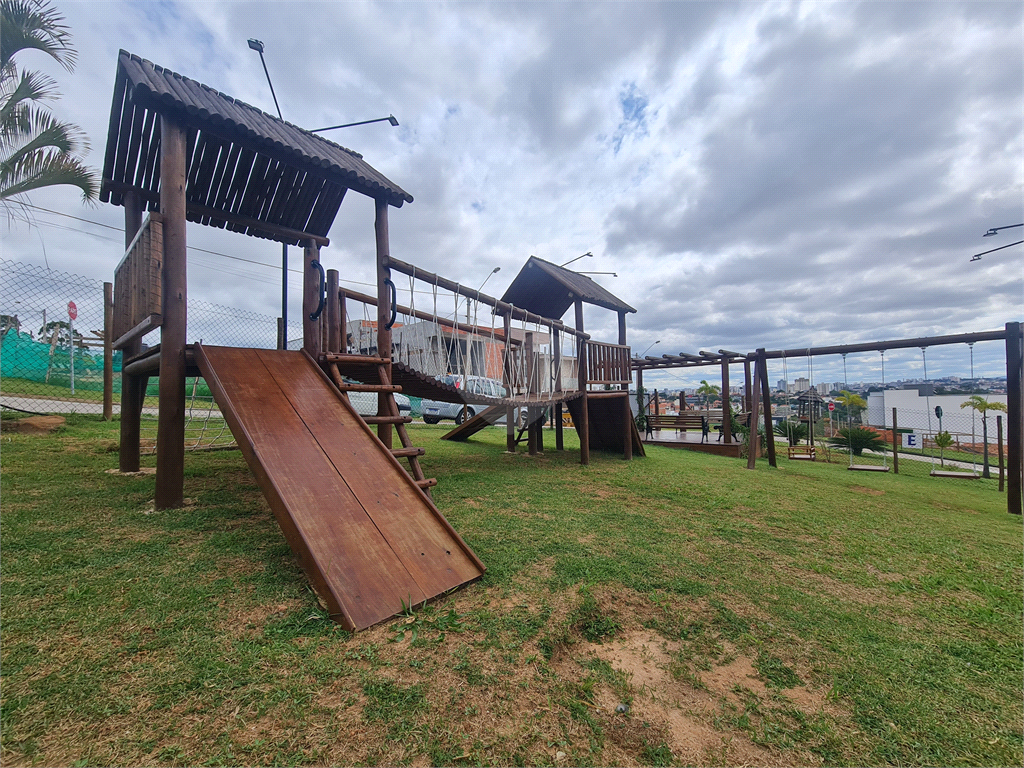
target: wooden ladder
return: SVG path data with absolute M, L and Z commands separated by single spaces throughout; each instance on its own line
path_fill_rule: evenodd
M 411 417 L 401 415 L 393 394 L 402 392 L 402 386 L 391 384 L 390 373 L 390 359 L 386 358 L 349 354 L 332 353 L 321 358 L 327 365 L 329 374 L 335 385 L 348 400 L 348 392 L 367 392 L 387 395 L 384 404 L 385 413 L 373 416 L 359 416 L 367 426 L 387 424 L 394 425 L 403 447 L 390 449 L 393 456 L 407 459 L 410 467 L 409 473 L 417 486 L 430 497 L 430 489 L 438 484 L 436 478 L 426 478 L 418 459 L 426 453 L 424 448 L 412 446 L 406 425 L 412 421 Z M 380 384 L 352 383 L 345 382 L 338 363 L 354 367 L 376 367 Z

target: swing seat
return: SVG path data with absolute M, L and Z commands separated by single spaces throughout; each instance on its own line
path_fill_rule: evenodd
M 889 466 L 867 465 L 851 465 L 847 467 L 849 471 L 864 471 L 885 472 L 889 472 Z
M 938 470 L 933 470 L 929 473 L 931 477 L 954 479 L 968 479 L 975 480 L 980 478 L 979 474 L 972 472 L 962 472 Z
M 815 461 L 816 457 L 815 447 L 811 446 L 790 446 L 788 450 L 788 457 L 792 460 L 804 460 Z

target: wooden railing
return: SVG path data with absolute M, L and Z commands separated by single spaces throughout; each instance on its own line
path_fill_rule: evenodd
M 630 346 L 596 342 L 591 340 L 586 342 L 587 385 L 622 385 L 631 383 L 630 352 Z
M 113 344 L 114 349 L 122 349 L 152 330 L 160 326 L 162 321 L 163 220 L 160 213 L 150 213 L 114 273 Z

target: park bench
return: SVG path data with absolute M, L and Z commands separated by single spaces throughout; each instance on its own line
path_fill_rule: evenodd
M 693 412 L 679 414 L 647 415 L 647 431 L 650 432 L 672 429 L 678 432 L 685 432 L 689 429 L 701 429 L 704 437 L 708 436 L 709 426 L 707 418 L 704 414 Z

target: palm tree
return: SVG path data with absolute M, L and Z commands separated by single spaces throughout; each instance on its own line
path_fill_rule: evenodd
M 985 478 L 990 478 L 990 471 L 987 434 L 987 411 L 996 411 L 1007 412 L 1007 405 L 1000 402 L 990 402 L 984 397 L 980 395 L 971 395 L 969 399 L 961 404 L 961 409 L 969 407 L 981 414 L 983 430 L 983 471 L 982 476 Z
M 863 397 L 847 390 L 842 390 L 839 396 L 834 400 L 846 409 L 848 424 L 848 428 L 852 428 L 852 421 L 853 417 L 860 414 L 867 406 L 867 404 Z
M 16 196 L 45 186 L 72 185 L 80 188 L 86 201 L 94 199 L 98 192 L 98 176 L 75 155 L 89 148 L 84 134 L 78 126 L 60 121 L 51 114 L 45 102 L 53 100 L 59 95 L 56 82 L 44 74 L 23 69 L 19 72 L 14 60 L 15 54 L 27 50 L 37 50 L 49 55 L 70 72 L 74 67 L 76 57 L 63 16 L 46 0 L 0 0 L 0 201 L 17 200 Z
M 704 397 L 706 410 L 709 410 L 711 398 L 716 397 L 721 391 L 720 387 L 711 384 L 706 380 L 702 380 L 701 385 L 697 390 L 697 394 Z

